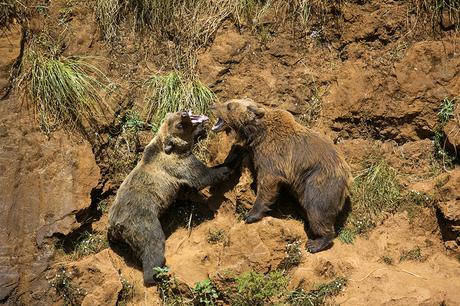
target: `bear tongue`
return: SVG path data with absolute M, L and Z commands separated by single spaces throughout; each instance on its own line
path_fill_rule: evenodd
M 192 124 L 199 124 L 207 121 L 210 119 L 207 116 L 203 115 L 194 115 L 190 113 L 190 117 Z
M 224 123 L 224 121 L 220 118 L 218 118 L 218 120 L 212 128 L 212 131 L 219 131 L 222 127 Z

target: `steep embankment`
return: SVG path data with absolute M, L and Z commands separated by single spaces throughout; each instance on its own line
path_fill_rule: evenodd
M 122 19 L 117 33 L 110 41 L 104 40 L 94 14 L 93 3 L 84 4 L 71 1 L 53 1 L 33 8 L 26 21 L 14 23 L 0 35 L 0 94 L 6 93 L 13 83 L 17 85 L 0 103 L 0 301 L 9 304 L 45 305 L 67 303 L 109 305 L 120 303 L 147 305 L 161 304 L 159 287 L 143 287 L 140 268 L 125 249 L 110 249 L 105 239 L 107 210 L 120 183 L 135 164 L 143 147 L 153 137 L 140 112 L 148 94 L 144 81 L 153 74 L 180 68 L 185 76 L 190 73 L 212 89 L 220 100 L 236 97 L 249 97 L 258 102 L 290 111 L 302 122 L 330 136 L 343 151 L 357 178 L 351 220 L 331 249 L 315 255 L 303 250 L 307 235 L 290 198 L 284 196 L 271 215 L 258 223 L 245 225 L 239 216 L 254 203 L 255 191 L 250 187 L 253 180 L 248 169 L 227 185 L 204 193 L 213 196 L 207 205 L 186 201 L 173 206 L 163 220 L 168 237 L 166 248 L 167 263 L 177 282 L 173 292 L 185 299 L 193 299 L 190 289 L 197 282 L 210 278 L 221 293 L 217 303 L 230 304 L 226 290 L 240 273 L 247 271 L 262 273 L 283 269 L 288 281 L 288 292 L 300 289 L 311 290 L 338 277 L 347 278 L 347 285 L 332 298 L 335 303 L 349 305 L 378 304 L 456 304 L 460 299 L 459 227 L 460 223 L 460 169 L 455 154 L 460 145 L 459 99 L 460 93 L 460 41 L 451 17 L 447 14 L 429 16 L 410 1 L 384 1 L 363 2 L 354 1 L 314 8 L 308 23 L 302 23 L 299 13 L 285 6 L 246 18 L 245 14 L 218 9 L 219 18 L 202 22 L 210 36 L 195 37 L 185 21 L 181 33 L 172 31 L 160 42 L 154 38 L 160 35 L 135 32 L 132 21 Z M 46 136 L 20 99 L 25 85 L 14 76 L 20 60 L 26 65 L 21 46 L 27 50 L 43 44 L 44 33 L 55 40 L 60 57 L 87 56 L 111 81 L 110 89 L 103 94 L 111 108 L 97 133 L 92 132 L 83 137 L 77 132 L 69 133 L 59 129 Z M 212 135 L 207 145 L 211 164 L 222 163 L 231 145 L 231 135 Z M 391 204 L 397 206 L 368 217 L 365 203 Z M 379 176 L 381 184 L 372 184 L 369 173 Z

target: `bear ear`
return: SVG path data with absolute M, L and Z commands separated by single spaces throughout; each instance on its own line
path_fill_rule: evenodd
M 256 115 L 257 118 L 262 118 L 265 114 L 265 110 L 261 107 L 250 105 L 246 107 L 248 108 L 247 109 Z

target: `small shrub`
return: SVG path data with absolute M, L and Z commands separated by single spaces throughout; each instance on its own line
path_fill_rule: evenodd
M 278 298 L 284 294 L 287 284 L 287 278 L 280 272 L 275 271 L 265 275 L 254 272 L 245 272 L 236 278 L 236 294 L 232 297 L 233 305 L 252 305 L 256 306 L 261 305 L 265 305 L 274 301 L 274 299 Z
M 407 261 L 407 260 L 423 262 L 424 261 L 427 259 L 427 256 L 423 255 L 419 246 L 417 246 L 410 250 L 406 250 L 402 251 L 400 257 L 400 261 Z
M 338 235 L 339 240 L 343 243 L 346 244 L 352 244 L 356 234 L 356 232 L 354 229 L 348 228 L 344 228 L 342 229 L 341 229 Z
M 438 114 L 438 121 L 434 133 L 434 144 L 435 150 L 434 157 L 441 161 L 444 168 L 449 168 L 453 166 L 454 157 L 450 156 L 445 149 L 445 141 L 444 128 L 448 121 L 453 117 L 455 108 L 455 99 L 451 99 L 445 98 L 442 102 Z
M 286 245 L 286 250 L 285 252 L 286 256 L 283 260 L 278 267 L 279 270 L 283 270 L 287 271 L 297 266 L 301 263 L 303 257 L 301 244 L 302 246 L 302 241 L 300 240 L 296 240 Z
M 181 293 L 177 288 L 177 283 L 176 279 L 172 277 L 169 273 L 169 269 L 166 267 L 156 267 L 152 270 L 154 270 L 154 276 L 158 282 L 158 288 L 164 305 L 187 305 L 190 301 L 184 299 Z
M 387 255 L 385 255 L 381 257 L 381 261 L 386 264 L 389 265 L 393 265 L 394 261 L 393 258 Z
M 418 14 L 423 12 L 427 14 L 431 20 L 436 29 L 442 22 L 442 17 L 448 17 L 451 21 L 453 25 L 457 30 L 460 29 L 460 1 L 456 0 L 414 0 L 415 5 Z
M 397 209 L 401 200 L 401 188 L 397 180 L 397 175 L 395 170 L 383 159 L 372 161 L 362 174 L 356 177 L 352 189 L 352 201 L 353 205 L 352 218 L 356 223 L 358 219 L 367 227 L 370 220 L 371 224 L 382 212 L 395 212 Z
M 217 230 L 209 231 L 208 233 L 207 242 L 211 244 L 216 244 L 225 240 L 225 232 L 221 229 L 215 229 Z
M 24 62 L 25 69 L 20 81 L 25 87 L 25 97 L 32 106 L 39 120 L 40 126 L 45 133 L 49 133 L 57 127 L 72 129 L 76 128 L 84 130 L 86 126 L 97 127 L 99 120 L 104 117 L 104 111 L 111 111 L 104 101 L 103 94 L 106 88 L 104 84 L 107 80 L 101 71 L 82 58 L 75 57 L 65 58 L 50 56 L 38 51 L 31 50 L 26 54 Z
M 122 276 L 121 279 L 122 288 L 119 293 L 117 302 L 117 306 L 123 306 L 127 305 L 127 303 L 133 299 L 134 295 L 134 285 L 124 278 Z
M 93 233 L 89 232 L 84 232 L 77 240 L 74 247 L 74 251 L 72 255 L 76 260 L 80 258 L 88 255 L 97 253 L 104 249 L 108 247 L 108 242 L 106 237 L 104 234 L 96 232 Z
M 298 306 L 315 306 L 324 305 L 326 298 L 338 295 L 347 284 L 347 278 L 339 277 L 331 282 L 324 284 L 320 284 L 315 290 L 307 291 L 302 290 L 304 289 L 294 291 L 289 294 L 288 299 L 289 305 Z
M 215 305 L 215 303 L 219 295 L 217 290 L 209 279 L 208 279 L 201 282 L 197 282 L 194 287 L 193 290 L 195 305 Z
M 147 94 L 145 98 L 145 104 L 144 111 L 147 121 L 152 123 L 154 130 L 157 130 L 162 120 L 168 112 L 175 112 L 181 110 L 190 110 L 202 114 L 208 113 L 209 107 L 215 99 L 214 93 L 200 81 L 196 79 L 189 80 L 185 78 L 177 72 L 173 71 L 165 75 L 154 75 L 146 82 L 147 86 Z
M 77 286 L 73 283 L 71 278 L 72 272 L 67 270 L 67 268 L 61 265 L 57 270 L 55 277 L 51 282 L 51 286 L 56 290 L 57 295 L 63 298 L 65 305 L 80 305 L 82 298 L 86 295 L 85 291 Z

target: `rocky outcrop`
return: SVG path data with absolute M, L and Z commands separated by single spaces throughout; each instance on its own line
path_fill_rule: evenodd
M 0 116 L 2 120 L 0 127 L 0 239 L 0 272 L 0 300 L 5 299 L 15 288 L 18 294 L 30 290 L 28 283 L 38 281 L 39 277 L 46 268 L 53 251 L 51 247 L 45 243 L 47 238 L 57 233 L 67 234 L 80 225 L 76 218 L 77 213 L 89 207 L 91 203 L 91 191 L 98 184 L 100 173 L 90 146 L 87 142 L 76 138 L 71 138 L 62 132 L 57 132 L 47 137 L 37 127 L 31 116 L 27 115 L 27 110 L 21 107 L 15 98 L 0 102 Z

